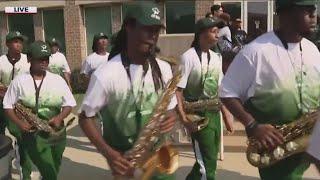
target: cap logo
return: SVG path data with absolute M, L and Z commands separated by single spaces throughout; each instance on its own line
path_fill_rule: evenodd
M 101 31 L 100 36 L 104 36 L 104 35 Z
M 16 31 L 16 35 L 19 36 L 22 34 L 18 31 Z
M 47 47 L 46 45 L 41 45 L 42 50 L 40 51 L 43 52 L 48 52 Z
M 157 7 L 153 7 L 155 8 L 152 8 L 153 14 L 151 14 L 151 17 L 155 19 L 160 20 L 160 15 L 159 17 L 160 11 Z
M 52 41 L 55 42 L 56 40 L 57 39 L 53 38 Z

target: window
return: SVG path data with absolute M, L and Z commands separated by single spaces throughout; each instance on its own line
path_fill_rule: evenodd
M 131 4 L 127 2 L 125 3 L 123 3 L 122 8 L 122 20 L 125 18 L 128 7 L 130 7 Z
M 268 3 L 267 1 L 265 2 L 248 2 L 248 35 L 251 40 L 266 32 L 267 32 L 268 24 L 267 25 L 268 19 Z
M 85 8 L 85 23 L 86 29 L 87 49 L 87 54 L 91 53 L 92 52 L 92 48 L 93 38 L 95 34 L 102 32 L 108 35 L 109 36 L 111 36 L 112 31 L 111 14 L 111 8 L 110 6 L 107 6 L 103 7 L 91 7 Z
M 34 30 L 33 15 L 29 14 L 15 14 L 13 15 L 9 15 L 8 17 L 9 31 L 18 31 L 20 32 L 28 38 L 28 42 L 26 43 L 32 43 L 35 39 L 34 34 Z
M 238 18 L 242 19 L 241 18 L 241 2 L 222 2 L 221 4 L 223 8 L 224 12 L 228 13 L 231 17 L 231 20 L 234 20 Z
M 52 38 L 56 38 L 61 44 L 61 48 L 60 51 L 65 52 L 65 38 L 64 23 L 64 19 L 63 10 L 61 9 L 57 10 L 45 10 L 43 11 L 43 15 L 44 29 L 45 39 L 48 40 Z
M 195 2 L 193 1 L 167 1 L 169 2 L 165 2 L 166 20 L 166 27 L 167 27 L 166 31 L 168 34 L 177 33 L 192 33 L 194 32 L 195 18 Z

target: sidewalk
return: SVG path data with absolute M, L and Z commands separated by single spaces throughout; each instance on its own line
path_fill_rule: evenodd
M 108 166 L 105 160 L 96 150 L 91 144 L 82 132 L 77 123 L 74 123 L 74 125 L 68 129 L 68 137 L 67 146 L 65 151 L 59 176 L 59 179 L 64 180 L 76 179 L 79 180 L 97 180 L 112 179 L 112 176 Z M 236 131 L 233 135 L 225 136 L 224 142 L 225 146 L 224 160 L 218 162 L 217 180 L 258 180 L 258 171 L 248 163 L 244 154 L 245 150 L 246 139 L 243 131 L 241 125 L 236 124 Z M 176 174 L 177 179 L 180 180 L 185 179 L 185 177 L 190 171 L 194 162 L 193 152 L 190 146 L 183 145 L 176 148 L 180 151 L 179 168 Z M 320 180 L 320 176 L 315 168 L 316 167 L 310 167 L 304 176 L 304 180 Z M 14 179 L 17 179 L 18 175 L 14 174 Z

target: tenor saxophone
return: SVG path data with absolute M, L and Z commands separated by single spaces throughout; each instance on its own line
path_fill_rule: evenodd
M 157 102 L 150 119 L 146 125 L 142 129 L 137 139 L 132 148 L 124 153 L 124 157 L 130 160 L 130 161 L 136 170 L 133 179 L 145 180 L 149 179 L 153 175 L 155 171 L 165 174 L 171 174 L 175 172 L 178 167 L 178 152 L 168 145 L 163 140 L 164 135 L 160 131 L 160 124 L 164 118 L 166 112 L 171 99 L 175 94 L 177 88 L 177 84 L 181 78 L 181 74 L 179 71 L 169 82 L 165 90 L 161 95 Z M 128 179 L 132 179 L 131 177 L 115 176 L 114 179 L 117 180 Z
M 63 129 L 58 131 L 50 126 L 47 121 L 40 118 L 35 114 L 31 111 L 33 110 L 23 105 L 21 102 L 17 102 L 14 106 L 14 109 L 15 113 L 19 119 L 28 123 L 32 126 L 32 132 L 40 131 L 48 133 L 51 137 L 54 137 L 59 136 L 63 133 Z M 72 124 L 75 119 L 75 117 L 74 117 L 69 120 L 68 121 L 65 127 L 66 127 Z M 8 88 L 4 85 L 0 83 L 0 87 L 5 89 L 6 91 L 7 89 Z
M 258 141 L 253 138 L 249 138 L 248 142 L 247 153 L 246 151 L 247 159 L 250 164 L 256 167 L 261 168 L 267 167 L 272 165 L 286 158 L 291 156 L 305 151 L 308 145 L 309 138 L 311 134 L 317 120 L 319 116 L 320 110 L 315 111 L 304 115 L 301 118 L 288 124 L 285 124 L 281 126 L 275 126 L 276 129 L 283 135 L 284 139 L 284 143 L 273 150 L 269 150 L 264 148 L 259 149 Z
M 200 100 L 192 102 L 184 101 L 183 106 L 187 115 L 186 115 L 188 120 L 192 122 L 197 128 L 197 131 L 199 131 L 203 129 L 208 125 L 209 121 L 207 118 L 200 116 L 195 113 L 199 112 L 203 112 L 207 111 L 214 112 L 219 112 L 221 107 L 221 104 L 218 97 L 214 97 L 216 98 L 206 99 Z

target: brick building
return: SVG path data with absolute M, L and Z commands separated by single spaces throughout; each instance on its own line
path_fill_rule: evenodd
M 122 19 L 125 13 L 128 1 L 133 0 L 40 0 L 36 1 L 14 0 L 0 0 L 0 54 L 6 53 L 5 36 L 10 30 L 18 30 L 29 37 L 29 42 L 36 40 L 43 40 L 54 37 L 58 39 L 62 42 L 62 50 L 66 55 L 72 69 L 76 69 L 80 67 L 81 63 L 84 59 L 91 51 L 92 38 L 95 33 L 102 32 L 106 33 L 110 35 L 116 32 L 120 29 Z M 213 4 L 222 4 L 225 11 L 229 13 L 233 19 L 237 18 L 241 18 L 243 22 L 243 29 L 253 35 L 258 28 L 263 32 L 271 30 L 278 23 L 274 17 L 274 0 L 261 0 L 257 1 L 253 0 L 159 0 L 159 7 L 164 10 L 162 16 L 167 28 L 160 36 L 159 43 L 162 55 L 176 57 L 188 48 L 193 38 L 193 29 L 195 21 L 205 15 Z M 4 13 L 4 8 L 8 6 L 36 6 L 39 13 L 31 15 L 9 15 Z

